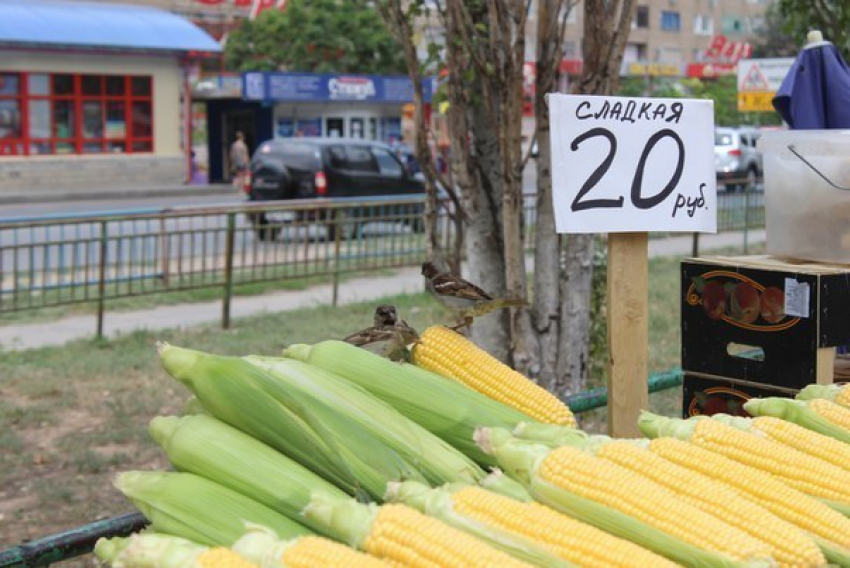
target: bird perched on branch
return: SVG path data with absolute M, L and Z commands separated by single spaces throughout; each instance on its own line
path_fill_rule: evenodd
M 470 325 L 475 317 L 483 316 L 495 310 L 510 307 L 519 307 L 525 305 L 525 301 L 520 299 L 500 298 L 495 298 L 476 285 L 460 277 L 447 272 L 440 271 L 432 262 L 427 261 L 422 264 L 422 274 L 426 280 L 426 287 L 440 302 L 460 316 L 460 322 L 452 328 L 456 330 Z
M 407 345 L 416 341 L 419 336 L 415 329 L 410 326 L 403 320 L 399 319 L 395 306 L 389 305 L 380 305 L 375 310 L 373 326 L 366 328 L 348 336 L 342 340 L 356 346 L 365 348 L 370 351 L 395 361 L 404 361 L 408 359 Z

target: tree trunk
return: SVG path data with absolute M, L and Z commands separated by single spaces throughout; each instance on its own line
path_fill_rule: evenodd
M 558 365 L 559 383 L 563 383 L 567 393 L 573 393 L 585 390 L 587 382 L 591 316 L 590 312 L 592 284 L 594 238 L 590 235 L 570 235 L 567 239 L 564 273 L 562 280 L 562 301 L 561 320 L 563 328 L 560 344 Z M 584 0 L 584 67 L 579 89 L 581 93 L 609 95 L 616 90 L 619 79 L 619 70 L 631 22 L 636 6 L 633 0 Z
M 563 23 L 558 17 L 565 8 L 566 0 L 539 0 L 537 19 L 537 60 L 535 94 L 536 136 L 538 155 L 535 162 L 537 172 L 536 221 L 534 263 L 534 297 L 531 313 L 531 318 L 537 339 L 538 357 L 535 363 L 528 366 L 527 371 L 543 386 L 552 392 L 558 391 L 558 372 L 557 365 L 562 329 L 560 314 L 561 290 L 560 280 L 561 268 L 561 237 L 556 233 L 552 195 L 550 117 L 545 95 L 556 90 L 561 53 Z
M 590 311 L 592 288 L 594 235 L 570 235 L 565 238 L 565 268 L 562 273 L 561 286 L 562 301 L 560 319 L 563 328 L 560 343 L 557 371 L 558 379 L 554 391 L 560 396 L 577 393 L 586 389 L 588 365 L 591 315 Z

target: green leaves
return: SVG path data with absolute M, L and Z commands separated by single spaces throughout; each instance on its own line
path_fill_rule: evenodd
M 240 28 L 232 32 L 225 47 L 226 64 L 230 68 L 241 70 L 282 70 L 291 71 L 384 74 L 407 74 L 403 55 L 384 25 L 375 9 L 355 0 L 290 0 L 284 11 L 268 10 L 252 21 L 245 21 Z

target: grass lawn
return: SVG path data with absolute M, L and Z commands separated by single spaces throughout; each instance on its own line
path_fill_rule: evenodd
M 171 332 L 137 333 L 110 342 L 82 341 L 57 348 L 0 353 L 0 549 L 132 510 L 132 506 L 110 484 L 115 473 L 131 469 L 166 468 L 166 461 L 145 430 L 150 419 L 158 415 L 179 413 L 189 391 L 165 374 L 158 364 L 154 344 L 158 339 L 182 346 L 229 355 L 277 354 L 284 345 L 341 337 L 368 324 L 377 303 L 394 303 L 407 321 L 419 330 L 445 319 L 445 313 L 429 295 L 416 294 L 336 308 L 322 307 L 234 320 L 232 329 L 225 331 L 213 326 Z M 679 367 L 679 261 L 673 258 L 656 258 L 650 262 L 650 373 Z M 678 388 L 651 396 L 652 409 L 675 415 L 681 403 Z M 586 429 L 598 431 L 604 425 L 605 411 L 589 412 L 583 422 Z M 86 565 L 89 559 L 78 559 L 65 564 Z

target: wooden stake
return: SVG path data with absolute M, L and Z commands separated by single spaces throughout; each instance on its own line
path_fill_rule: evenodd
M 611 437 L 642 437 L 637 425 L 637 420 L 641 410 L 648 408 L 648 232 L 634 233 L 611 233 L 608 238 L 607 317 L 609 357 L 608 368 L 608 432 Z

